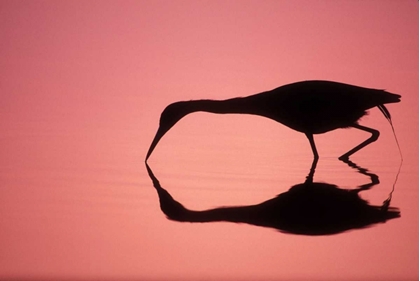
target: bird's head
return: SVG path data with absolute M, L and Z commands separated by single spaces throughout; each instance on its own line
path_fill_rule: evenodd
M 161 138 L 181 119 L 191 111 L 187 107 L 188 102 L 177 102 L 169 105 L 165 108 L 161 114 L 158 130 L 151 144 L 146 157 L 146 162 L 149 157 L 158 143 Z

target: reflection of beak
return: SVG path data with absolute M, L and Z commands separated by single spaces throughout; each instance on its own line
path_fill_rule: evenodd
M 151 154 L 158 143 L 159 141 L 167 131 L 167 130 L 161 128 L 160 126 L 153 140 L 147 153 L 147 155 L 145 161 L 146 162 Z
M 146 168 L 148 172 L 149 176 L 152 180 L 153 184 L 156 188 L 161 188 L 160 185 L 159 181 L 157 179 L 154 175 L 151 169 L 146 162 Z

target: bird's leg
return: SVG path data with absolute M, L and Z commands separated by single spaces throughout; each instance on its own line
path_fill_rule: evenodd
M 346 153 L 339 157 L 339 160 L 345 161 L 346 160 L 350 157 L 349 156 L 353 154 L 369 144 L 377 140 L 380 134 L 379 131 L 368 127 L 362 126 L 358 124 L 354 124 L 350 127 L 352 127 L 371 133 L 371 137 L 366 140 L 352 149 Z
M 310 143 L 313 153 L 314 157 L 314 161 L 318 161 L 319 157 L 315 144 L 314 139 L 312 134 L 306 134 L 307 137 Z
M 319 157 L 315 144 L 314 139 L 312 134 L 306 134 L 306 135 L 309 140 L 313 153 L 314 156 L 311 168 L 309 173 L 306 179 L 305 183 L 311 183 L 313 182 L 313 178 Z
M 317 167 L 318 158 L 314 158 L 311 166 L 310 171 L 307 177 L 306 178 L 305 183 L 308 184 L 312 184 L 313 182 L 313 178 L 315 173 L 316 165 Z

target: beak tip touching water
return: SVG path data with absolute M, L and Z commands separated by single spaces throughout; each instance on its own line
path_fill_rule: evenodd
M 152 145 L 155 143 L 153 142 L 150 147 L 145 158 L 145 163 L 147 163 L 147 161 L 152 153 L 154 149 L 154 147 L 157 145 Z
M 149 148 L 145 158 L 145 161 L 146 163 L 152 153 L 154 148 L 153 143 L 152 143 Z
M 162 130 L 162 128 L 159 128 L 150 146 L 146 156 L 145 161 L 147 164 L 147 161 L 152 153 L 154 149 L 158 143 L 159 141 L 163 136 L 166 132 L 166 130 Z

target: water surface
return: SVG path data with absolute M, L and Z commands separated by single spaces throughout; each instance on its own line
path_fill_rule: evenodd
M 291 1 L 2 1 L 0 7 L 1 66 L 0 71 L 0 280 L 344 280 L 418 280 L 418 1 L 325 1 Z M 226 221 L 194 223 L 169 220 L 162 211 L 157 191 L 146 169 L 144 158 L 157 129 L 160 112 L 171 102 L 194 99 L 223 99 L 254 94 L 294 82 L 313 79 L 329 80 L 381 89 L 402 95 L 402 102 L 389 107 L 404 159 L 397 181 L 400 157 L 390 126 L 379 110 L 373 109 L 360 123 L 381 131 L 380 139 L 351 157 L 353 163 L 379 177 L 379 183 L 357 194 L 371 205 L 382 206 L 395 186 L 389 207 L 399 209 L 401 217 L 329 235 L 310 235 L 285 233 L 276 228 L 246 222 L 238 223 Z M 191 211 L 202 211 L 221 207 L 252 206 L 288 193 L 291 187 L 304 183 L 311 167 L 312 153 L 306 137 L 270 120 L 253 116 L 196 113 L 181 120 L 159 143 L 148 162 L 160 184 L 172 198 Z M 356 129 L 343 129 L 315 137 L 320 157 L 312 182 L 349 190 L 371 183 L 371 177 L 336 159 L 369 136 Z

